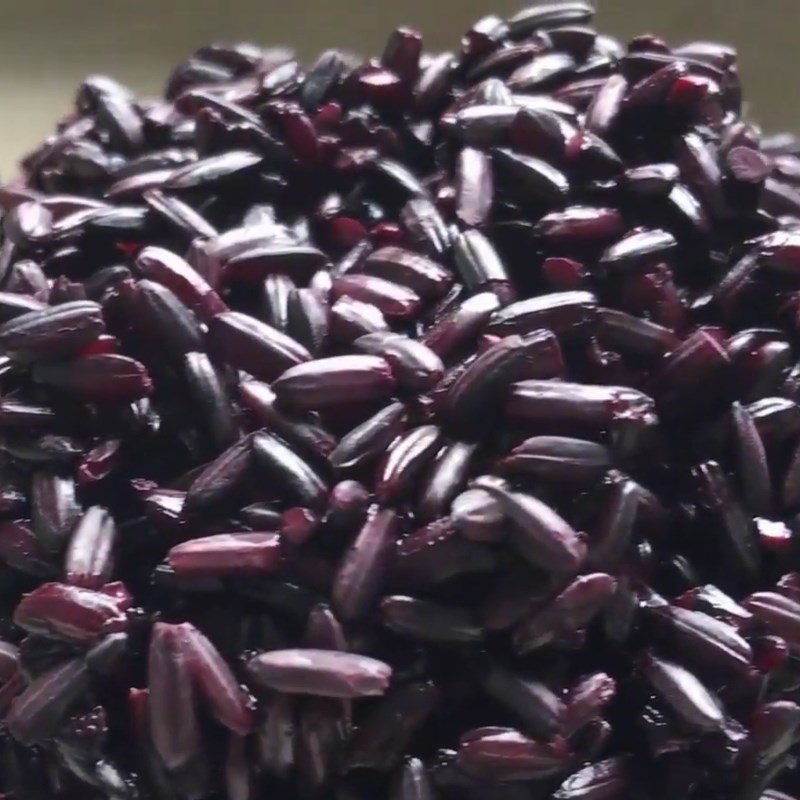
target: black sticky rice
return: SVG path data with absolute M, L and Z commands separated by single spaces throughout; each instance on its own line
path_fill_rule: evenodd
M 651 34 L 623 44 L 595 32 L 588 0 L 556 0 L 476 23 L 453 52 L 428 54 L 414 29 L 395 30 L 380 57 L 364 63 L 332 50 L 306 68 L 286 49 L 215 45 L 201 48 L 169 76 L 164 99 L 140 99 L 109 77 L 88 77 L 56 132 L 24 159 L 19 179 L 0 187 L 0 795 L 17 800 L 379 800 L 792 800 L 800 736 L 800 144 L 793 136 L 768 137 L 744 117 L 735 51 L 702 41 L 674 48 Z

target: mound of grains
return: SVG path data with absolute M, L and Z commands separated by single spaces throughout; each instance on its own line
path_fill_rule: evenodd
M 333 50 L 305 68 L 286 50 L 249 45 L 204 47 L 173 71 L 162 99 L 138 99 L 109 77 L 89 77 L 57 132 L 23 160 L 21 178 L 0 188 L 0 794 L 20 800 L 792 800 L 800 726 L 800 143 L 790 136 L 768 137 L 744 118 L 735 51 L 706 41 L 674 47 L 649 34 L 624 45 L 593 30 L 588 0 L 561 0 L 478 21 L 452 53 L 428 54 L 414 29 L 395 30 L 380 57 L 364 63 Z

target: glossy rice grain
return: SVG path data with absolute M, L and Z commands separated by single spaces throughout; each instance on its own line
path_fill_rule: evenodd
M 273 651 L 254 658 L 248 665 L 248 670 L 259 685 L 293 694 L 308 694 L 322 697 L 353 698 L 380 695 L 385 692 L 392 672 L 386 664 L 371 658 L 355 654 L 311 649 Z
M 363 272 L 406 286 L 424 298 L 439 298 L 449 289 L 453 282 L 452 273 L 441 264 L 416 252 L 393 246 L 388 246 L 376 250 L 366 257 L 363 266 Z
M 407 427 L 407 410 L 401 403 L 396 402 L 390 404 L 344 435 L 330 455 L 331 465 L 338 470 L 347 470 L 374 459 L 383 454 L 388 446 Z
M 393 690 L 375 704 L 357 732 L 353 735 L 345 757 L 345 767 L 347 771 L 365 769 L 386 771 L 393 770 L 402 758 L 403 753 L 436 711 L 440 694 L 431 682 L 423 683 L 410 683 Z
M 98 589 L 110 582 L 113 575 L 116 553 L 118 535 L 115 522 L 107 510 L 98 506 L 89 508 L 73 530 L 65 558 L 66 577 L 68 583 L 92 589 Z
M 232 576 L 247 574 L 268 574 L 276 570 L 280 559 L 280 541 L 276 533 L 224 533 L 187 541 L 172 548 L 168 555 L 168 563 L 178 575 Z
M 105 593 L 77 586 L 60 583 L 44 583 L 26 596 L 16 609 L 14 617 L 15 624 L 31 633 L 45 637 L 85 644 L 91 642 L 103 634 L 124 630 L 127 624 L 122 610 L 112 597 Z
M 174 771 L 187 767 L 200 751 L 199 725 L 194 703 L 195 692 L 189 670 L 189 626 L 158 623 L 153 632 L 147 662 L 149 687 L 148 714 L 150 737 L 154 748 L 167 770 Z
M 361 402 L 387 400 L 394 389 L 396 381 L 387 360 L 379 356 L 361 355 L 348 355 L 320 359 L 290 368 L 272 385 L 279 400 L 292 408 L 304 410 L 315 410 L 347 403 L 355 396 Z
M 58 306 L 30 312 L 0 325 L 0 345 L 4 352 L 24 360 L 61 357 L 75 354 L 88 345 L 105 331 L 101 310 L 97 304 L 86 301 L 78 301 Z
M 538 330 L 524 337 L 514 335 L 506 337 L 480 355 L 466 367 L 448 389 L 446 399 L 449 413 L 453 422 L 463 425 L 465 429 L 474 426 L 482 415 L 491 409 L 496 409 L 509 392 L 509 388 L 520 375 L 527 363 L 532 363 L 545 374 L 557 374 L 560 369 L 561 350 L 553 334 L 545 330 Z
M 327 495 L 327 486 L 325 481 L 311 466 L 276 437 L 262 430 L 253 437 L 252 442 L 257 467 L 283 490 L 303 505 L 317 507 L 323 504 Z
M 73 659 L 38 677 L 15 700 L 7 717 L 7 722 L 10 732 L 18 742 L 29 745 L 48 740 L 57 730 L 71 709 L 77 704 L 89 685 L 88 671 L 82 659 Z
M 513 540 L 521 555 L 536 565 L 559 572 L 573 572 L 579 568 L 586 555 L 586 546 L 580 535 L 552 509 L 534 496 L 511 492 L 491 480 L 479 480 L 475 486 L 486 491 L 497 500 L 504 513 L 514 526 L 516 534 Z
M 612 464 L 612 456 L 604 446 L 594 442 L 566 437 L 550 437 L 542 436 L 528 439 L 513 450 L 501 462 L 500 467 L 511 474 L 520 473 L 528 474 L 544 480 L 554 480 L 558 482 L 581 483 L 590 484 L 601 478 Z
M 393 511 L 378 511 L 373 509 L 351 546 L 345 553 L 335 575 L 332 591 L 333 606 L 344 620 L 352 620 L 363 616 L 370 608 L 382 589 L 392 562 L 399 520 Z
M 398 385 L 410 392 L 423 392 L 434 387 L 444 374 L 444 365 L 438 356 L 422 343 L 396 334 L 376 332 L 366 334 L 353 341 L 353 346 L 361 352 L 383 356 L 389 363 Z
M 184 643 L 190 674 L 198 692 L 205 700 L 214 715 L 222 725 L 240 736 L 245 736 L 253 730 L 255 723 L 255 717 L 252 699 L 240 685 L 227 663 L 208 638 L 192 626 L 184 626 L 185 639 Z
M 115 354 L 100 354 L 87 356 L 64 362 L 49 362 L 36 365 L 33 371 L 33 379 L 41 385 L 55 389 L 78 400 L 100 403 L 111 403 L 132 402 L 149 396 L 153 389 L 152 380 L 145 365 L 129 357 Z
M 284 333 L 250 316 L 236 312 L 225 312 L 214 317 L 209 329 L 209 346 L 222 359 L 233 366 L 251 373 L 254 377 L 266 380 L 274 380 L 289 368 L 308 361 L 311 357 L 306 348 Z

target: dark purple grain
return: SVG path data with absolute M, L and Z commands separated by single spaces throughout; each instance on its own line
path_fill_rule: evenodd
M 719 539 L 718 550 L 730 567 L 743 576 L 752 576 L 758 572 L 760 557 L 752 519 L 743 508 L 725 474 L 718 463 L 711 461 L 699 465 L 693 469 L 700 502 L 708 511 L 716 527 Z
M 332 781 L 335 769 L 341 760 L 344 740 L 349 731 L 349 724 L 343 713 L 341 701 L 324 697 L 313 697 L 305 699 L 300 703 L 296 747 L 298 763 L 304 765 L 308 768 L 298 776 L 300 791 L 305 794 L 314 795 Z
M 360 337 L 353 342 L 353 347 L 359 351 L 384 357 L 391 367 L 395 378 L 399 386 L 411 392 L 423 392 L 434 387 L 444 374 L 444 366 L 438 356 L 424 344 L 408 337 L 387 332 L 374 332 Z
M 617 179 L 623 171 L 624 166 L 622 161 L 615 151 L 604 140 L 588 131 L 581 129 L 567 144 L 566 157 L 569 164 L 586 180 L 609 181 Z M 591 86 L 594 81 L 590 79 L 587 83 Z
M 599 320 L 597 338 L 603 345 L 632 358 L 645 359 L 649 361 L 660 358 L 677 347 L 680 341 L 675 333 L 670 329 L 615 309 L 601 308 L 599 312 Z
M 533 564 L 553 571 L 570 573 L 578 570 L 586 555 L 586 545 L 576 531 L 551 508 L 534 496 L 510 491 L 493 480 L 479 479 L 475 485 L 487 492 L 497 500 L 505 515 L 513 525 L 515 535 L 511 540 L 522 556 Z
M 81 643 L 91 642 L 102 634 L 123 630 L 126 622 L 119 607 L 109 595 L 80 587 L 56 583 L 45 583 L 24 597 L 15 612 L 14 619 L 18 626 L 37 635 Z
M 101 588 L 110 581 L 113 574 L 117 542 L 117 531 L 115 523 L 108 510 L 98 506 L 89 508 L 75 527 L 72 533 L 65 557 L 65 569 L 67 582 L 76 585 L 96 590 Z
M 208 437 L 215 449 L 222 450 L 231 445 L 237 439 L 237 424 L 225 386 L 221 375 L 207 355 L 203 353 L 187 353 L 184 359 L 183 366 L 189 393 L 199 409 L 198 417 L 208 429 Z
M 16 358 L 27 360 L 68 356 L 79 352 L 105 331 L 100 307 L 93 302 L 81 301 L 30 312 L 17 317 L 0 326 L 0 348 Z
M 499 304 L 499 298 L 492 292 L 479 292 L 438 318 L 423 336 L 423 342 L 433 351 L 443 358 L 447 357 L 458 348 L 467 344 L 477 336 Z
M 597 316 L 597 300 L 590 292 L 576 291 L 547 294 L 514 303 L 493 313 L 487 330 L 501 335 L 515 334 L 528 334 L 535 330 L 544 329 L 550 330 L 560 336 L 578 336 L 592 330 Z
M 392 671 L 386 664 L 366 656 L 350 653 L 309 649 L 274 651 L 257 656 L 248 663 L 248 671 L 257 683 L 266 687 L 293 694 L 308 694 L 322 697 L 353 698 L 381 695 L 386 691 Z
M 189 632 L 191 626 L 156 623 L 152 634 L 147 664 L 149 693 L 147 705 L 150 735 L 154 748 L 168 771 L 174 772 L 187 767 L 198 757 L 201 751 L 199 723 L 195 708 L 195 692 L 190 674 L 189 653 Z
M 376 500 L 385 505 L 394 502 L 407 495 L 421 474 L 432 460 L 441 446 L 442 436 L 440 429 L 433 425 L 425 425 L 410 430 L 399 438 L 392 446 L 377 471 L 375 490 Z
M 76 487 L 74 481 L 70 478 L 50 472 L 36 472 L 33 477 L 31 489 L 31 499 L 33 528 L 43 548 L 47 551 L 54 553 L 62 551 L 66 545 L 67 538 L 75 522 L 83 512 L 76 496 Z
M 231 256 L 226 262 L 223 273 L 223 280 L 235 279 L 246 282 L 255 282 L 275 273 L 287 272 L 290 276 L 299 280 L 307 280 L 315 270 L 325 266 L 327 260 L 325 254 L 313 247 L 291 243 L 287 244 L 279 243 L 256 246 L 246 249 Z
M 676 656 L 680 654 L 701 672 L 711 674 L 716 670 L 729 674 L 740 673 L 751 665 L 753 654 L 750 645 L 733 627 L 702 612 L 689 610 L 676 606 L 668 606 L 656 601 L 649 603 L 652 617 L 660 628 L 664 643 Z
M 56 573 L 56 568 L 49 558 L 47 553 L 34 533 L 27 525 L 20 521 L 5 521 L 0 526 L 0 559 L 9 567 L 22 573 L 38 578 L 53 578 Z
M 575 68 L 575 60 L 568 53 L 558 53 L 552 52 L 536 56 L 530 61 L 515 70 L 508 78 L 508 86 L 514 91 L 532 93 L 544 88 L 567 76 Z
M 193 626 L 185 625 L 183 629 L 184 637 L 183 644 L 190 674 L 199 694 L 204 698 L 217 720 L 228 729 L 242 737 L 253 731 L 255 719 L 253 701 L 241 687 L 228 665 L 209 639 Z
M 267 384 L 257 381 L 247 380 L 242 381 L 239 388 L 243 402 L 254 416 L 257 422 L 276 434 L 287 443 L 295 447 L 305 455 L 324 459 L 331 454 L 337 444 L 336 439 L 312 418 L 299 418 L 287 416 L 281 408 L 277 406 L 277 397 Z
M 252 444 L 249 438 L 244 438 L 234 444 L 208 465 L 195 477 L 188 489 L 185 499 L 185 511 L 199 513 L 205 509 L 227 502 L 239 490 L 253 467 L 254 459 Z
M 329 607 L 321 604 L 313 608 L 309 616 L 304 637 L 305 644 L 310 648 L 347 651 L 347 642 L 341 625 Z
M 271 326 L 284 333 L 288 332 L 289 320 L 289 297 L 295 285 L 291 278 L 283 274 L 278 274 L 266 276 L 263 285 L 264 312 L 267 321 Z
M 508 131 L 517 113 L 517 109 L 510 105 L 476 104 L 463 109 L 458 112 L 454 121 L 454 131 L 464 144 L 469 146 L 482 147 L 503 143 L 508 135 Z
M 305 346 L 313 355 L 318 355 L 326 343 L 328 334 L 328 308 L 326 302 L 316 290 L 309 288 L 293 289 L 289 299 L 289 332 L 291 336 Z
M 439 696 L 433 683 L 412 683 L 391 691 L 375 705 L 365 717 L 357 731 L 350 741 L 345 758 L 345 769 L 370 769 L 384 772 L 395 767 L 402 758 L 404 752 L 435 709 Z
M 211 350 L 228 363 L 237 368 L 242 369 L 263 380 L 274 380 L 289 368 L 310 360 L 311 356 L 303 345 L 280 331 L 252 317 L 239 312 L 229 311 L 215 316 L 210 325 L 208 337 Z
M 429 524 L 402 539 L 397 545 L 396 562 L 396 573 L 403 582 L 413 587 L 426 588 L 460 576 L 492 572 L 496 566 L 495 554 L 486 546 L 466 539 L 460 536 L 452 520 L 446 517 Z
M 592 573 L 580 577 L 575 580 L 548 604 L 523 621 L 514 633 L 514 645 L 518 653 L 525 654 L 541 647 L 558 638 L 563 634 L 581 630 L 595 617 L 602 612 L 615 593 L 617 584 L 611 576 L 604 573 Z
M 599 515 L 590 530 L 590 540 L 588 562 L 594 566 L 615 563 L 624 555 L 630 544 L 642 501 L 640 487 L 631 480 L 624 479 L 611 481 Z
M 396 437 L 405 430 L 407 423 L 407 410 L 401 403 L 392 403 L 353 429 L 343 437 L 330 455 L 330 463 L 338 470 L 346 470 L 354 468 L 381 455 Z
M 586 126 L 591 132 L 601 136 L 606 135 L 616 123 L 626 94 L 628 90 L 628 84 L 623 75 L 610 76 L 597 93 L 587 111 Z
M 611 465 L 611 455 L 605 446 L 590 441 L 553 436 L 540 436 L 526 440 L 502 459 L 499 465 L 502 471 L 514 474 L 525 474 L 535 476 L 544 480 L 582 484 L 592 484 L 602 477 Z
M 221 183 L 237 181 L 252 174 L 264 159 L 260 155 L 250 152 L 233 150 L 216 156 L 210 156 L 176 170 L 165 184 L 165 188 L 177 190 L 185 190 L 217 186 Z
M 349 621 L 360 617 L 368 611 L 380 592 L 390 568 L 399 526 L 398 516 L 393 511 L 372 509 L 368 518 L 358 534 L 344 555 L 335 575 L 332 591 L 334 606 L 341 618 Z
M 613 240 L 624 232 L 625 226 L 622 216 L 616 209 L 581 206 L 573 206 L 565 210 L 551 213 L 542 218 L 535 227 L 534 232 L 551 246 L 568 248 L 588 244 L 602 244 Z
M 462 536 L 472 541 L 483 542 L 495 542 L 502 541 L 507 532 L 504 513 L 499 502 L 483 489 L 469 489 L 454 498 L 451 507 L 451 515 L 452 522 Z
M 417 507 L 419 517 L 424 520 L 430 520 L 442 517 L 446 514 L 451 503 L 465 485 L 477 448 L 475 444 L 463 442 L 454 442 L 443 447 L 428 471 Z
M 599 386 L 552 381 L 525 380 L 513 385 L 506 404 L 506 411 L 512 418 L 535 423 L 568 425 L 579 429 L 606 428 L 614 422 L 626 419 L 644 419 L 654 414 L 653 402 L 650 397 L 629 387 Z
M 766 452 L 761 437 L 749 412 L 738 403 L 734 403 L 731 409 L 731 415 L 733 426 L 735 452 L 741 477 L 742 489 L 745 501 L 753 513 L 767 514 L 772 505 L 772 486 Z
M 388 320 L 401 320 L 415 316 L 421 308 L 421 298 L 415 291 L 400 284 L 373 275 L 361 274 L 350 274 L 334 278 L 331 297 L 335 300 L 346 297 L 376 306 Z
M 597 719 L 607 705 L 614 699 L 617 689 L 615 681 L 608 674 L 600 672 L 591 674 L 581 679 L 569 692 L 561 719 L 562 729 L 565 735 L 572 735 Z
M 40 311 L 45 308 L 45 304 L 31 297 L 10 292 L 0 292 L 0 321 L 6 322 L 31 312 Z
M 498 782 L 539 780 L 559 773 L 566 767 L 570 759 L 568 747 L 561 741 L 548 744 L 529 739 L 517 731 L 511 731 L 492 734 L 463 743 L 458 751 L 457 762 L 460 769 L 476 777 Z
M 540 28 L 546 28 L 569 24 L 579 24 L 591 20 L 594 10 L 591 3 L 580 0 L 567 0 L 569 1 L 538 3 L 522 10 L 512 17 L 508 22 L 510 35 L 514 38 L 520 38 L 533 32 Z
M 611 270 L 617 270 L 640 269 L 664 259 L 676 249 L 677 243 L 674 237 L 666 231 L 660 230 L 640 230 L 628 235 L 607 249 L 601 259 L 601 265 Z
M 717 731 L 723 722 L 723 716 L 718 701 L 691 672 L 676 664 L 648 654 L 644 658 L 642 665 L 643 673 L 654 689 L 669 707 L 688 725 L 701 731 Z
M 42 268 L 35 260 L 21 260 L 12 265 L 6 279 L 5 287 L 7 291 L 29 296 L 35 299 L 47 301 L 50 295 L 50 284 Z
M 400 771 L 396 784 L 394 792 L 391 796 L 392 800 L 434 800 L 434 791 L 430 783 L 424 763 L 419 758 L 407 758 Z
M 754 717 L 748 746 L 750 750 L 749 759 L 758 768 L 773 763 L 791 749 L 797 742 L 800 731 L 800 706 L 790 701 L 776 701 L 762 706 Z
M 168 562 L 176 574 L 194 576 L 231 576 L 251 574 L 267 574 L 275 572 L 280 562 L 280 540 L 276 533 L 225 533 L 187 541 L 172 548 L 168 555 Z
M 551 375 L 560 373 L 561 350 L 554 335 L 546 330 L 537 330 L 524 337 L 516 335 L 509 336 L 491 347 L 469 364 L 447 391 L 446 402 L 451 424 L 457 424 L 476 433 L 476 422 L 488 412 L 500 406 L 514 381 L 521 376 L 526 366 L 531 363 L 544 374 Z
M 130 297 L 132 312 L 135 316 L 134 326 L 140 331 L 142 336 L 161 348 L 171 357 L 179 358 L 189 352 L 204 350 L 205 344 L 202 330 L 196 317 L 172 290 L 166 286 L 149 280 L 142 280 L 137 284 Z
M 459 609 L 443 607 L 439 605 L 409 597 L 395 595 L 381 600 L 381 613 L 384 624 L 396 633 L 414 638 L 433 641 L 466 643 L 478 641 L 483 637 L 483 631 L 467 613 Z
M 622 800 L 628 793 L 631 783 L 627 766 L 622 760 L 612 758 L 599 762 L 593 763 L 577 771 L 563 782 L 553 796 L 554 800 Z
M 672 163 L 656 163 L 628 169 L 625 174 L 626 188 L 636 197 L 650 198 L 654 197 L 659 198 L 668 196 L 680 175 L 678 168 Z
M 448 251 L 450 244 L 450 233 L 437 207 L 429 200 L 425 198 L 416 198 L 409 201 L 401 211 L 400 218 L 411 240 L 421 248 L 424 253 L 431 256 L 440 256 Z
M 0 644 L 0 684 L 3 684 L 14 676 L 17 672 L 19 665 L 19 649 L 9 642 L 2 641 Z
M 492 169 L 492 162 L 485 152 L 474 148 L 466 147 L 461 151 L 457 168 L 456 199 L 458 217 L 468 226 L 478 226 L 486 222 L 490 214 L 494 199 L 494 181 Z
M 166 286 L 186 305 L 196 312 L 201 320 L 208 321 L 215 315 L 227 310 L 226 306 L 217 294 L 195 270 L 179 256 L 163 248 L 145 247 L 137 257 L 137 266 L 145 276 Z
M 54 735 L 72 708 L 76 705 L 87 690 L 89 684 L 87 668 L 81 659 L 73 659 L 38 677 L 15 699 L 7 716 L 6 721 L 10 732 L 18 741 L 29 745 L 48 740 Z
M 800 648 L 800 604 L 793 599 L 773 592 L 758 592 L 748 597 L 744 604 L 747 610 L 751 612 L 757 619 L 771 631 L 784 638 L 791 649 L 795 652 Z
M 225 764 L 225 781 L 227 796 L 232 800 L 250 800 L 253 796 L 253 776 L 249 761 L 247 749 L 247 739 L 243 736 L 232 734 L 229 741 Z
M 346 344 L 364 335 L 389 331 L 389 327 L 384 315 L 378 307 L 372 304 L 359 301 L 347 296 L 342 296 L 332 305 L 330 311 L 330 333 L 333 338 Z
M 467 288 L 473 291 L 488 289 L 507 292 L 509 288 L 509 278 L 502 260 L 490 241 L 480 231 L 473 229 L 457 235 L 453 245 L 455 262 L 460 276 Z
M 328 488 L 325 481 L 310 465 L 278 438 L 262 430 L 254 435 L 252 441 L 256 466 L 284 492 L 298 502 L 313 508 L 319 507 L 325 502 Z
M 112 354 L 88 355 L 66 362 L 49 362 L 37 364 L 32 372 L 34 381 L 44 386 L 52 388 L 81 400 L 100 403 L 118 403 L 131 402 L 151 395 L 153 383 L 145 366 L 139 362 L 126 356 Z
M 362 355 L 348 355 L 320 359 L 292 367 L 282 374 L 272 385 L 279 400 L 289 407 L 301 410 L 314 410 L 346 404 L 355 396 L 361 403 L 388 399 L 396 384 L 388 361 L 378 356 Z
M 549 209 L 563 207 L 570 192 L 570 185 L 566 175 L 541 159 L 516 153 L 512 150 L 498 148 L 492 151 L 492 162 L 498 190 L 522 205 Z
M 269 774 L 283 777 L 291 771 L 295 761 L 294 748 L 295 722 L 295 699 L 290 695 L 274 693 L 265 704 L 266 713 L 257 731 L 258 759 L 261 765 Z

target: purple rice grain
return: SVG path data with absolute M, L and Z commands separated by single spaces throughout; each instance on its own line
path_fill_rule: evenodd
M 580 800 L 792 800 L 800 751 L 800 588 L 796 516 L 800 508 L 799 301 L 800 147 L 794 137 L 768 137 L 744 119 L 735 50 L 705 41 L 674 47 L 651 34 L 624 44 L 594 32 L 587 0 L 547 0 L 515 14 L 478 20 L 451 53 L 427 54 L 417 30 L 395 29 L 378 59 L 365 62 L 331 49 L 306 69 L 286 49 L 216 44 L 199 49 L 169 75 L 164 99 L 140 100 L 111 78 L 89 77 L 57 132 L 22 162 L 21 177 L 0 190 L 0 795 L 22 800 L 77 797 L 247 800 L 269 795 L 342 800 Z

